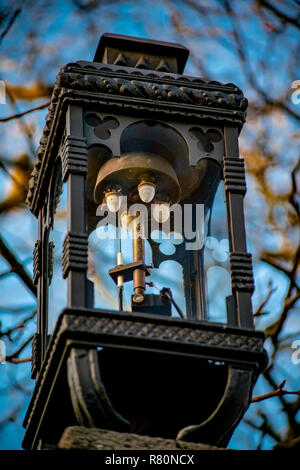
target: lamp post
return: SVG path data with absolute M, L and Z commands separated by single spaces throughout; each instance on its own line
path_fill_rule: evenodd
M 74 424 L 149 435 L 226 446 L 233 431 L 249 405 L 252 389 L 259 374 L 266 364 L 266 354 L 263 348 L 264 334 L 254 329 L 250 294 L 254 289 L 251 255 L 247 252 L 243 205 L 246 189 L 244 163 L 238 152 L 238 136 L 245 120 L 247 103 L 240 89 L 235 86 L 182 75 L 189 51 L 180 45 L 104 33 L 101 39 L 93 62 L 81 61 L 65 65 L 58 74 L 27 197 L 30 209 L 39 221 L 39 234 L 34 251 L 34 278 L 38 291 L 38 326 L 33 345 L 32 377 L 36 379 L 36 386 L 25 420 L 26 433 L 23 444 L 25 448 L 35 448 L 57 442 L 65 427 Z M 108 227 L 116 239 L 114 260 L 109 269 L 99 269 L 103 278 L 110 279 L 110 297 L 116 300 L 116 308 L 96 307 L 98 284 L 92 281 L 88 260 L 91 255 L 91 237 L 98 232 L 98 248 L 105 252 L 109 237 L 103 237 Z M 59 205 L 63 203 L 67 224 L 60 227 L 61 250 L 56 251 L 54 235 Z M 61 309 L 52 309 L 51 298 L 57 299 L 62 291 Z M 129 239 L 132 246 L 131 260 L 124 261 L 128 254 L 123 239 Z M 55 252 L 61 255 L 61 270 L 55 270 Z M 172 274 L 176 262 L 182 277 Z M 164 279 L 160 277 L 163 265 L 168 266 Z

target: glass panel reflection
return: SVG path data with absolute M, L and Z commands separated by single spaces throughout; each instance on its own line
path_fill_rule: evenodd
M 229 241 L 226 220 L 227 220 L 225 199 L 224 182 L 220 181 L 211 210 L 207 214 L 206 232 L 204 254 L 204 267 L 206 279 L 207 310 L 208 320 L 225 323 L 227 322 L 226 307 L 226 297 L 231 295 L 231 284 L 229 258 Z
M 109 269 L 117 263 L 116 254 L 119 248 L 119 244 L 117 236 L 117 229 L 112 225 L 100 226 L 89 235 L 89 262 L 88 277 L 94 284 L 94 308 L 101 308 L 118 310 L 118 289 L 115 283 L 111 277 L 107 275 Z M 160 263 L 159 267 L 151 269 L 151 275 L 146 277 L 146 294 L 158 294 L 161 289 L 166 287 L 171 289 L 175 301 L 179 306 L 185 315 L 185 302 L 183 289 L 182 270 L 182 266 L 174 260 L 167 260 Z M 123 265 L 132 263 L 133 253 L 133 242 L 131 234 L 121 226 L 120 230 L 123 259 Z M 150 236 L 158 245 L 162 253 L 168 256 L 174 254 L 178 240 L 170 240 L 162 239 L 160 231 Z M 133 281 L 124 282 L 123 293 L 123 311 L 131 311 L 131 297 L 133 293 Z M 153 262 L 152 250 L 149 241 L 145 238 L 145 264 L 150 266 Z M 177 317 L 180 315 L 172 305 L 172 316 Z M 147 283 L 154 283 L 151 286 Z
M 67 305 L 67 279 L 63 279 L 62 272 L 62 262 L 63 244 L 67 231 L 67 183 L 65 183 L 60 186 L 60 190 L 58 189 L 59 198 L 53 218 L 53 225 L 49 236 L 50 242 L 53 247 L 53 258 L 52 279 L 50 278 L 48 306 L 48 333 L 51 334 L 54 328 L 58 317 L 61 312 Z

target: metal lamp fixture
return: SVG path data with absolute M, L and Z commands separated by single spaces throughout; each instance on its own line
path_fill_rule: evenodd
M 238 137 L 246 117 L 247 101 L 237 86 L 182 75 L 189 51 L 180 45 L 104 33 L 101 39 L 93 62 L 80 61 L 65 65 L 58 74 L 27 198 L 29 208 L 38 219 L 38 238 L 34 250 L 34 278 L 38 291 L 38 325 L 33 344 L 32 377 L 36 379 L 36 387 L 25 418 L 24 447 L 33 449 L 57 443 L 65 427 L 74 424 L 225 446 L 249 404 L 253 387 L 267 360 L 263 346 L 264 334 L 254 330 L 251 297 L 254 287 L 251 255 L 247 251 L 243 203 L 246 190 L 244 160 L 239 156 Z M 103 297 L 99 275 L 109 288 L 108 299 Z M 117 243 L 103 238 L 106 233 L 116 234 Z M 65 226 L 59 216 L 60 207 L 67 220 Z M 102 297 L 101 309 L 96 302 Z M 110 267 L 104 264 L 109 257 Z

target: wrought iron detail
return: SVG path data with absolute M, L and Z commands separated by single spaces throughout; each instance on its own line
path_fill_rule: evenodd
M 66 278 L 68 274 L 69 270 L 82 271 L 87 270 L 88 264 L 88 242 L 87 235 L 85 234 L 70 232 L 68 232 L 65 238 L 63 245 L 63 254 L 62 261 L 63 273 L 63 277 Z
M 180 430 L 177 436 L 178 440 L 193 442 L 210 443 L 222 447 L 226 447 L 237 424 L 244 414 L 249 404 L 251 393 L 254 383 L 253 371 L 238 370 L 229 366 L 228 373 L 228 377 L 226 387 L 223 396 L 214 412 L 202 423 L 188 426 Z M 237 388 L 239 392 L 237 396 L 236 392 Z
M 198 141 L 197 145 L 199 150 L 203 152 L 212 153 L 214 150 L 214 144 L 212 143 L 220 142 L 222 139 L 220 132 L 214 129 L 209 129 L 206 131 L 203 130 L 199 127 L 192 127 L 189 131 L 190 135 Z
M 223 157 L 223 163 L 224 175 L 225 189 L 228 191 L 245 195 L 246 191 L 245 169 L 244 160 L 240 158 L 233 158 Z
M 87 143 L 85 138 L 81 138 L 66 136 L 62 148 L 62 165 L 63 181 L 66 181 L 69 173 L 71 172 L 74 174 L 87 174 Z
M 130 78 L 139 78 L 144 76 L 150 80 L 161 80 L 173 82 L 184 82 L 197 85 L 201 85 L 204 87 L 218 88 L 225 91 L 242 94 L 242 92 L 234 83 L 222 83 L 215 80 L 211 81 L 202 79 L 194 76 L 180 75 L 161 70 L 158 65 L 154 72 L 152 69 L 150 75 L 148 70 L 140 69 L 138 72 L 132 68 L 121 69 L 115 66 L 118 65 L 125 66 L 125 63 L 121 64 L 114 62 L 114 64 L 106 64 L 99 62 L 90 62 L 80 61 L 67 63 L 64 67 L 62 71 L 76 71 L 76 69 L 80 72 L 87 67 L 95 73 L 112 73 L 129 77 Z M 158 63 L 161 64 L 164 59 Z M 120 53 L 119 58 L 122 56 Z M 126 66 L 128 66 L 127 62 Z
M 200 106 L 205 106 L 243 111 L 247 109 L 248 101 L 240 94 L 228 94 L 221 91 L 207 90 L 184 86 L 179 86 L 171 84 L 152 83 L 142 80 L 129 80 L 122 77 L 112 77 L 95 75 L 88 73 L 70 73 L 63 71 L 58 75 L 57 86 L 67 88 L 89 91 L 97 91 L 101 93 L 108 93 L 116 95 L 123 95 L 135 98 L 144 98 L 153 100 L 179 103 L 194 104 Z
M 123 336 L 180 343 L 200 345 L 207 347 L 230 348 L 244 351 L 261 352 L 263 347 L 263 339 L 251 336 L 246 336 L 238 334 L 229 334 L 226 332 L 217 332 L 213 330 L 208 330 L 159 324 L 153 323 L 102 317 L 87 317 L 72 315 L 68 315 L 68 329 L 76 331 L 88 331 L 91 333 L 101 333 L 101 335 Z
M 241 291 L 252 292 L 254 291 L 254 283 L 252 265 L 252 255 L 249 253 L 241 253 L 235 252 L 230 254 L 230 261 L 232 284 L 232 289 Z
M 33 337 L 32 344 L 32 352 L 31 373 L 31 379 L 35 379 L 38 372 L 40 368 L 41 350 L 41 336 L 39 333 L 35 333 Z
M 102 119 L 101 117 L 94 113 L 89 113 L 85 118 L 85 122 L 86 120 L 87 124 L 94 128 L 94 134 L 99 138 L 103 140 L 109 139 L 111 136 L 111 130 L 119 127 L 119 122 L 115 117 L 111 116 L 106 116 Z
M 130 431 L 130 423 L 115 411 L 108 396 L 101 378 L 100 370 L 98 360 L 98 353 L 96 349 L 84 349 L 72 348 L 67 363 L 68 382 L 74 411 L 79 425 L 92 427 L 103 426 L 107 429 L 126 431 Z
M 54 251 L 55 245 L 53 241 L 50 241 L 48 247 L 48 276 L 49 286 L 51 283 L 53 275 L 54 257 Z
M 114 65 L 124 66 L 128 67 L 128 64 L 126 58 L 123 54 L 119 53 L 117 57 L 114 62 Z
M 42 266 L 41 255 L 41 241 L 37 240 L 34 247 L 33 254 L 33 282 L 36 286 L 41 273 Z

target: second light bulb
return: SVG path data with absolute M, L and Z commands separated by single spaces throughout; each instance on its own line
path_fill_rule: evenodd
M 170 204 L 165 202 L 161 203 L 158 203 L 153 205 L 153 216 L 157 223 L 165 223 L 168 219 L 170 215 Z
M 140 183 L 137 188 L 139 193 L 140 198 L 144 203 L 148 203 L 152 201 L 155 195 L 155 191 L 156 187 L 154 183 L 144 181 Z
M 108 209 L 112 212 L 117 212 L 120 208 L 120 203 L 121 199 L 119 194 L 115 191 L 114 191 L 107 193 L 105 196 Z

